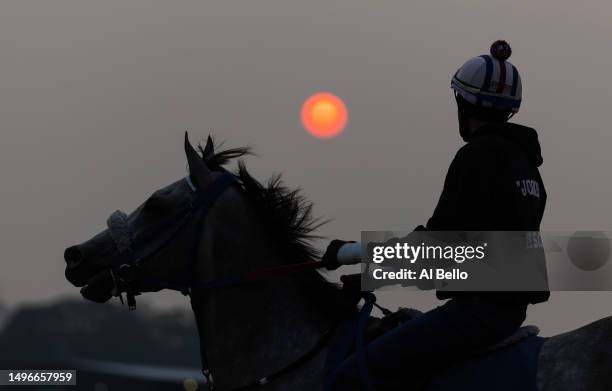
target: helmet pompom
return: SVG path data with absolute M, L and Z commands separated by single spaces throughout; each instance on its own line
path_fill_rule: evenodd
M 512 54 L 512 50 L 510 46 L 506 41 L 502 40 L 497 40 L 491 45 L 490 49 L 490 53 L 492 57 L 501 61 L 507 60 Z

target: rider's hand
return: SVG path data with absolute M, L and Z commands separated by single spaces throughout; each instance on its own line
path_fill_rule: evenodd
M 321 260 L 326 266 L 325 266 L 327 270 L 335 270 L 341 266 L 338 262 L 338 258 L 337 257 L 339 249 L 346 243 L 354 243 L 354 241 L 345 241 L 337 239 L 333 239 L 329 244 Z

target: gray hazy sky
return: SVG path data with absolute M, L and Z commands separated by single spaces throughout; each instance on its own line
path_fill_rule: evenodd
M 409 229 L 426 221 L 435 206 L 449 162 L 461 144 L 456 129 L 456 111 L 449 87 L 451 75 L 467 58 L 486 53 L 492 40 L 507 39 L 514 50 L 511 61 L 521 70 L 525 103 L 515 120 L 539 129 L 545 162 L 541 170 L 550 195 L 543 230 L 611 229 L 612 211 L 610 103 L 612 99 L 612 52 L 610 48 L 612 5 L 609 1 L 368 1 L 356 0 L 260 1 L 213 0 L 201 1 L 50 1 L 8 0 L 0 2 L 0 178 L 2 182 L 0 241 L 3 271 L 0 275 L 0 298 L 10 305 L 78 294 L 63 278 L 63 248 L 88 238 L 103 227 L 107 215 L 118 208 L 130 210 L 153 191 L 186 173 L 181 136 L 189 128 L 193 139 L 203 139 L 209 131 L 232 146 L 251 144 L 260 157 L 250 159 L 250 166 L 260 179 L 282 170 L 288 184 L 301 186 L 316 205 L 315 213 L 335 219 L 322 230 L 331 237 L 358 238 L 360 229 Z M 532 309 L 530 320 L 540 324 L 548 334 L 571 328 L 609 314 L 611 293 L 555 294 L 551 302 Z M 333 91 L 345 100 L 350 114 L 349 125 L 341 136 L 324 142 L 303 132 L 299 122 L 299 106 L 313 91 Z M 410 304 L 424 308 L 435 303 L 430 295 L 421 294 Z M 171 303 L 184 300 L 168 293 L 153 295 L 152 300 Z

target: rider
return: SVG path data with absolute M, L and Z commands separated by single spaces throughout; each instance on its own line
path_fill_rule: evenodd
M 506 41 L 497 41 L 492 44 L 489 55 L 478 56 L 469 60 L 458 69 L 451 82 L 457 104 L 459 132 L 466 144 L 459 150 L 449 168 L 438 205 L 425 227 L 419 226 L 416 230 L 446 231 L 538 231 L 545 207 L 546 195 L 538 169 L 543 161 L 536 131 L 529 127 L 507 122 L 519 109 L 521 101 L 521 81 L 517 68 L 507 60 L 512 52 Z M 436 294 L 439 299 L 450 299 L 440 306 L 409 322 L 403 324 L 369 343 L 366 347 L 369 382 L 376 389 L 395 389 L 409 384 L 416 389 L 440 370 L 510 335 L 525 321 L 527 305 L 548 300 L 549 292 L 440 292 Z M 353 355 L 344 361 L 336 371 L 335 386 L 337 390 L 352 390 L 361 388 L 357 357 Z M 334 239 L 329 245 L 322 260 L 333 265 L 338 263 L 338 251 L 346 242 Z M 538 187 L 540 191 L 524 191 L 524 180 Z

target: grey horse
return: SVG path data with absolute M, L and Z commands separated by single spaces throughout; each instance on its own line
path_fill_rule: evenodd
M 310 244 L 321 221 L 311 217 L 311 205 L 297 191 L 285 188 L 277 175 L 264 186 L 251 176 L 241 161 L 235 173 L 230 174 L 222 167 L 228 162 L 249 153 L 247 148 L 239 148 L 216 152 L 210 137 L 198 154 L 185 135 L 185 148 L 190 175 L 157 191 L 130 215 L 114 214 L 109 220 L 109 228 L 84 243 L 65 249 L 66 277 L 89 301 L 104 302 L 124 291 L 133 306 L 135 294 L 167 288 L 182 290 L 189 294 L 200 337 L 203 364 L 219 390 L 232 390 L 249 384 L 268 390 L 319 390 L 323 388 L 325 365 L 331 342 L 329 337 L 341 320 L 358 310 L 339 288 L 314 270 L 254 280 L 252 284 L 235 278 L 251 271 L 316 262 L 317 250 Z M 577 330 L 545 339 L 537 359 L 537 389 L 548 391 L 612 390 L 612 317 L 596 321 Z M 471 384 L 465 383 L 451 389 L 504 390 L 503 385 Z M 204 207 L 196 209 L 201 196 L 216 191 L 217 195 L 204 201 Z M 229 175 L 234 179 L 219 190 L 219 181 Z M 500 375 L 513 375 L 512 368 L 499 368 Z M 427 390 L 443 391 L 434 380 Z M 458 362 L 455 371 L 461 373 L 463 364 Z M 479 367 L 478 358 L 469 365 Z

